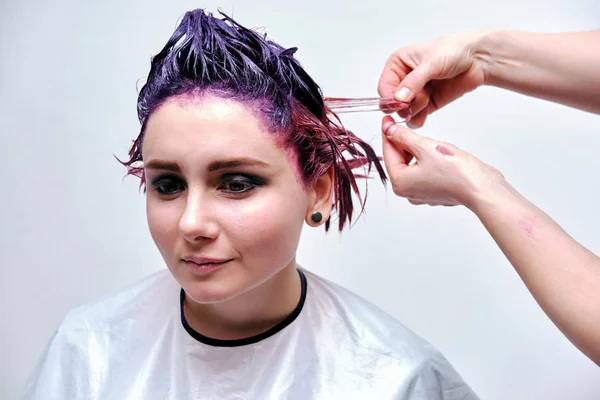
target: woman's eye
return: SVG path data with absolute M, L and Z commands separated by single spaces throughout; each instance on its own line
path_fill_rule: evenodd
M 240 194 L 245 193 L 256 188 L 256 187 L 264 184 L 264 180 L 244 175 L 227 175 L 222 178 L 222 182 L 219 189 L 229 194 Z
M 172 195 L 184 190 L 184 185 L 179 181 L 175 179 L 171 178 L 159 178 L 152 181 L 152 185 L 156 192 L 162 195 Z
M 247 189 L 249 185 L 248 183 L 238 181 L 228 182 L 227 187 L 228 189 L 233 192 L 241 192 Z

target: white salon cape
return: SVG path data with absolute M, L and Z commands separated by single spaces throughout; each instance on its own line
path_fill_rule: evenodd
M 229 341 L 210 339 L 194 331 L 187 323 L 182 313 L 183 292 L 168 270 L 161 271 L 118 293 L 100 299 L 71 311 L 60 325 L 26 386 L 25 399 L 101 399 L 122 400 L 145 399 L 177 400 L 200 399 L 272 400 L 287 399 L 309 400 L 316 399 L 347 400 L 351 399 L 382 400 L 390 399 L 467 400 L 478 398 L 439 352 L 400 323 L 360 297 L 310 272 L 299 268 L 303 283 L 302 297 L 295 311 L 277 326 L 262 334 L 248 339 Z

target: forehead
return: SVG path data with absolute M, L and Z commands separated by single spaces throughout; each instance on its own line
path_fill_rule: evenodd
M 146 128 L 142 150 L 144 159 L 155 157 L 178 159 L 193 157 L 198 161 L 205 160 L 209 162 L 220 157 L 247 157 L 264 158 L 273 162 L 286 161 L 286 153 L 277 143 L 274 133 L 269 132 L 257 113 L 248 106 L 233 100 L 209 96 L 200 98 L 178 98 L 170 99 L 158 108 L 149 118 Z

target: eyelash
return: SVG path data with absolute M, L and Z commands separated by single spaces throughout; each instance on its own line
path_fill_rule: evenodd
M 265 184 L 264 180 L 260 178 L 253 176 L 241 174 L 226 174 L 221 177 L 222 183 L 218 187 L 220 190 L 224 186 L 232 183 L 246 185 L 245 189 L 237 191 L 233 190 L 226 191 L 227 194 L 234 195 L 240 195 L 245 194 L 254 189 Z
M 258 187 L 262 186 L 266 183 L 264 179 L 254 176 L 245 174 L 233 173 L 223 175 L 220 179 L 221 181 L 217 188 L 224 191 L 226 195 L 235 196 L 241 196 L 246 194 Z M 151 184 L 154 190 L 161 196 L 172 196 L 185 189 L 185 183 L 180 177 L 171 175 L 164 175 L 156 178 L 151 181 Z M 227 185 L 232 183 L 245 185 L 247 187 L 242 190 L 224 190 Z M 170 191 L 165 189 L 165 186 L 174 185 L 172 184 L 178 185 L 178 188 Z

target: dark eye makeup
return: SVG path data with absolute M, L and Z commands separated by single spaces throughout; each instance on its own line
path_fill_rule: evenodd
M 243 195 L 257 188 L 266 184 L 266 180 L 258 176 L 244 173 L 226 173 L 218 178 L 218 182 L 217 189 L 230 196 Z M 161 196 L 172 196 L 178 194 L 186 189 L 186 183 L 181 177 L 171 174 L 163 174 L 150 180 L 151 187 Z
M 266 182 L 265 180 L 259 177 L 253 175 L 233 173 L 224 174 L 221 178 L 221 182 L 218 188 L 222 190 L 228 194 L 242 194 L 264 185 Z
M 175 175 L 169 174 L 164 174 L 153 178 L 150 182 L 151 186 L 159 195 L 166 196 L 170 196 L 178 193 L 185 190 L 185 182 L 179 177 Z

